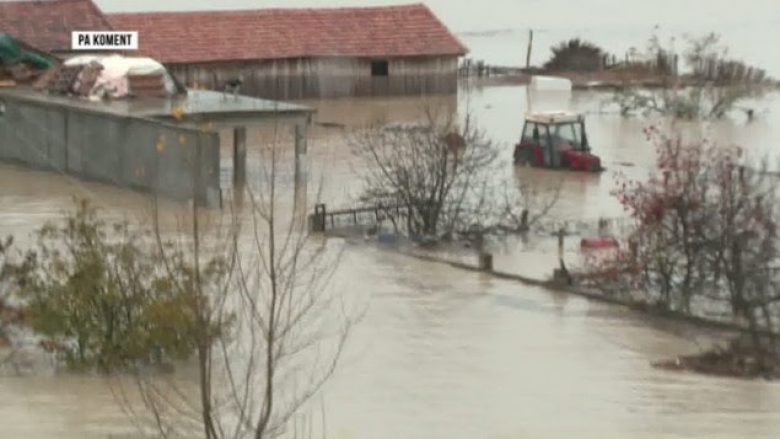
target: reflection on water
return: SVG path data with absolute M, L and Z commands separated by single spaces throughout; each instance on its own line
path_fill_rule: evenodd
M 329 438 L 454 438 L 641 437 L 780 438 L 780 385 L 755 381 L 739 381 L 665 372 L 650 368 L 651 361 L 693 351 L 710 343 L 711 335 L 661 321 L 651 321 L 623 309 L 409 259 L 381 250 L 350 246 L 334 282 L 352 299 L 367 301 L 370 308 L 351 339 L 341 368 L 324 390 L 322 399 Z M 53 375 L 0 378 L 0 437 L 102 438 L 127 431 L 128 425 L 102 378 Z M 589 138 L 609 170 L 602 175 L 576 174 L 506 166 L 507 175 L 563 188 L 556 215 L 569 218 L 590 218 L 619 214 L 619 207 L 609 195 L 616 172 L 639 176 L 652 168 L 653 153 L 640 132 L 646 121 L 605 114 L 588 115 Z M 112 215 L 148 219 L 148 200 L 140 194 L 53 174 L 0 164 L 0 234 L 17 233 L 23 246 L 28 232 L 68 207 L 72 195 L 89 194 Z M 316 128 L 309 146 L 313 179 L 325 173 L 324 199 L 333 204 L 346 203 L 359 189 L 354 179 L 354 167 L 342 128 Z M 522 86 L 475 89 L 468 102 L 491 138 L 511 156 L 511 148 L 522 127 L 525 100 Z M 345 124 L 355 115 L 367 119 L 414 120 L 421 103 L 413 99 L 320 102 L 318 120 Z M 780 126 L 768 117 L 749 126 L 739 122 L 720 122 L 711 128 L 719 140 L 755 145 L 756 151 L 768 151 L 780 138 Z M 573 105 L 582 111 L 593 111 L 602 95 L 578 92 Z M 263 143 L 258 136 L 249 148 L 259 148 Z M 169 202 L 166 210 L 183 207 Z

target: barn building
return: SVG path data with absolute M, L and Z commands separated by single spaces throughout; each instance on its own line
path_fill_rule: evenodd
M 181 82 L 190 87 L 222 90 L 236 79 L 241 79 L 241 94 L 274 99 L 289 99 L 360 96 L 451 94 L 457 91 L 458 59 L 468 50 L 424 4 L 398 6 L 315 9 L 269 9 L 253 10 L 107 14 L 108 20 L 116 31 L 139 31 L 140 52 L 161 61 Z
M 0 1 L 0 33 L 7 33 L 20 42 L 51 54 L 66 57 L 74 53 L 71 49 L 71 32 L 76 31 L 106 31 L 111 30 L 111 26 L 102 11 L 90 0 L 24 0 L 20 1 Z

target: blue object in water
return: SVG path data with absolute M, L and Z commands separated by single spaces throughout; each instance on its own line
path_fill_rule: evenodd
M 397 234 L 393 233 L 381 232 L 377 235 L 378 242 L 385 244 L 392 244 L 397 243 L 399 238 Z

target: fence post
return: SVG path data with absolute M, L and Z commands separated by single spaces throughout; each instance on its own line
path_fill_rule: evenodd
M 242 192 L 245 186 L 246 180 L 246 169 L 247 147 L 246 141 L 247 137 L 246 127 L 242 126 L 234 127 L 233 140 L 233 172 L 234 170 L 233 181 L 234 189 L 238 192 Z
M 493 271 L 493 255 L 484 251 L 480 251 L 479 256 L 479 270 L 489 272 Z
M 558 238 L 558 246 L 559 268 L 555 269 L 553 274 L 553 278 L 558 281 L 562 281 L 569 285 L 573 285 L 573 279 L 565 265 L 564 256 L 564 246 L 565 234 L 566 232 L 565 227 L 561 227 L 557 232 Z
M 479 270 L 489 272 L 493 271 L 493 255 L 485 250 L 485 231 L 480 230 L 475 239 L 475 246 L 477 250 L 478 254 L 478 266 Z
M 326 226 L 326 204 L 316 204 L 315 207 L 315 211 L 311 218 L 311 226 L 312 232 L 322 233 L 325 232 Z
M 599 237 L 601 237 L 606 236 L 608 228 L 608 220 L 605 218 L 599 218 L 598 223 L 598 233 Z

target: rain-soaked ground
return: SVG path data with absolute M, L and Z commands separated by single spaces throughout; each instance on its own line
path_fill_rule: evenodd
M 467 438 L 636 437 L 780 438 L 780 384 L 717 378 L 655 370 L 650 362 L 706 348 L 717 334 L 649 318 L 620 308 L 404 257 L 372 246 L 349 245 L 334 283 L 349 300 L 366 304 L 367 312 L 354 331 L 340 367 L 312 408 L 315 430 L 326 424 L 329 438 Z M 128 432 L 129 426 L 103 378 L 53 373 L 50 367 L 33 359 L 17 373 L 9 369 L 0 379 L 0 438 L 100 438 Z M 648 122 L 609 114 L 588 115 L 589 138 L 610 170 L 602 175 L 572 174 L 523 169 L 516 172 L 522 177 L 564 186 L 554 215 L 564 218 L 593 218 L 618 215 L 621 209 L 609 195 L 615 171 L 640 176 L 652 167 L 653 153 L 640 131 Z M 148 219 L 148 202 L 142 194 L 4 164 L 0 166 L 0 234 L 15 233 L 23 246 L 30 231 L 69 207 L 71 196 L 90 196 L 111 215 Z M 313 182 L 326 170 L 322 199 L 333 205 L 349 204 L 360 187 L 354 177 L 355 165 L 345 145 L 342 129 L 322 127 L 314 132 L 310 144 Z M 473 89 L 467 102 L 493 140 L 506 147 L 506 159 L 511 155 L 511 142 L 518 136 L 525 102 L 523 87 Z M 378 119 L 414 120 L 424 102 L 408 98 L 317 102 L 320 122 L 345 123 Z M 711 131 L 725 142 L 737 142 L 766 153 L 780 138 L 775 111 L 750 124 L 738 119 L 717 124 Z M 543 258 L 555 258 L 548 252 L 519 252 L 509 249 L 501 268 L 540 272 L 552 269 Z M 575 93 L 575 108 L 596 112 L 603 94 Z M 455 98 L 440 98 L 437 105 L 457 105 Z M 777 106 L 776 99 L 759 103 L 765 107 Z M 515 173 L 507 163 L 507 176 Z

